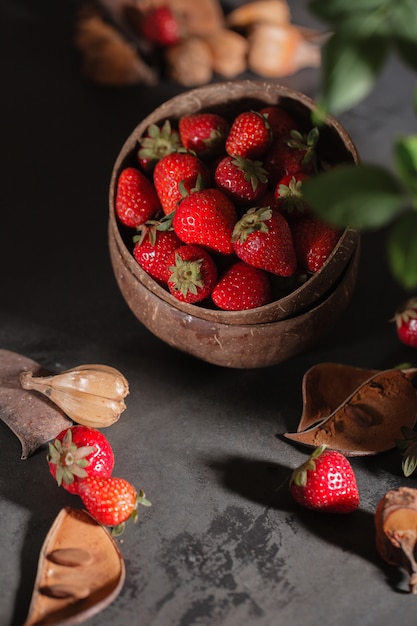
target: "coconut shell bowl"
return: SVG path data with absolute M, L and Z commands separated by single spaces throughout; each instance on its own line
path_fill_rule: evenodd
M 142 269 L 133 256 L 133 236 L 117 219 L 115 208 L 115 196 L 119 174 L 127 166 L 138 167 L 137 154 L 140 141 L 151 124 L 161 125 L 168 118 L 174 127 L 181 116 L 206 111 L 218 113 L 230 121 L 241 111 L 279 105 L 292 114 L 307 132 L 311 127 L 311 112 L 316 104 L 303 94 L 271 82 L 243 80 L 212 84 L 187 91 L 165 102 L 139 123 L 124 143 L 115 162 L 110 183 L 109 208 L 109 245 L 111 261 L 118 286 L 125 301 L 138 320 L 152 333 L 172 347 L 215 365 L 232 368 L 258 368 L 278 364 L 306 351 L 316 344 L 343 314 L 349 303 L 355 286 L 358 268 L 360 243 L 357 231 L 346 229 L 322 268 L 295 287 L 264 306 L 242 311 L 224 311 L 204 303 L 192 304 L 180 301 Z M 345 162 L 358 162 L 358 153 L 348 134 L 336 119 L 329 117 L 321 128 L 317 149 L 319 158 L 332 166 Z

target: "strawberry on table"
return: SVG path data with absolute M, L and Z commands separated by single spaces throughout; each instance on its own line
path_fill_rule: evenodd
M 169 6 L 165 5 L 161 5 L 150 9 L 143 14 L 140 24 L 140 30 L 141 34 L 145 39 L 158 46 L 165 47 L 173 45 L 179 42 L 182 36 L 180 23 Z
M 55 438 L 54 442 L 50 442 L 47 458 L 50 473 L 56 480 L 58 484 L 71 493 L 78 494 L 80 482 L 90 476 L 96 476 L 109 477 L 113 471 L 114 463 L 114 456 L 112 448 L 107 438 L 98 429 L 77 425 L 64 430 Z
M 320 446 L 314 450 L 309 459 L 294 471 L 290 480 L 290 492 L 295 501 L 305 508 L 323 512 L 343 514 L 354 512 L 358 507 L 360 500 L 355 475 L 351 465 L 346 457 L 339 452 Z
M 104 478 L 97 476 L 91 476 L 82 481 L 79 490 L 79 494 L 84 505 L 89 513 L 100 523 L 106 526 L 115 527 L 119 527 L 125 523 L 130 517 L 136 523 L 138 503 L 149 507 L 150 503 L 146 499 L 142 491 L 138 493 L 133 485 L 125 479 L 117 477 L 112 477 Z
M 273 210 L 269 207 L 250 208 L 236 224 L 232 236 L 233 246 L 236 254 L 242 260 L 249 264 L 282 277 L 288 277 L 293 275 L 297 267 L 297 263 L 294 246 L 290 229 L 286 220 L 277 210 Z
M 248 159 L 238 156 L 234 157 L 226 156 L 217 164 L 214 175 L 216 185 L 234 201 L 239 204 L 244 204 L 251 203 L 258 199 L 267 190 L 267 173 L 262 166 L 262 162 L 257 160 Z
M 245 158 L 256 159 L 262 158 L 271 144 L 272 135 L 268 121 L 263 115 L 255 111 L 246 111 L 237 115 L 232 122 L 229 133 L 226 139 L 225 149 L 228 155 L 233 156 L 240 156 Z
M 172 224 L 175 232 L 184 243 L 197 244 L 223 254 L 233 254 L 232 233 L 237 217 L 235 206 L 231 200 L 220 190 L 216 188 L 209 188 L 196 191 L 184 198 L 179 204 L 174 214 Z
M 301 267 L 309 272 L 314 273 L 321 269 L 321 268 L 327 260 L 339 240 L 342 233 L 341 229 L 324 222 L 314 215 L 307 215 L 291 221 L 290 225 L 298 262 Z
M 157 221 L 146 222 L 141 233 L 133 238 L 135 244 L 133 250 L 133 255 L 138 264 L 153 278 L 163 284 L 167 283 L 169 277 L 168 266 L 168 259 L 174 250 L 184 244 L 172 229 L 166 226 L 165 220 Z
M 135 168 L 131 167 L 127 167 L 120 173 L 117 184 L 115 203 L 115 208 L 117 216 L 122 223 L 126 226 L 134 228 L 152 218 L 160 210 L 161 205 L 153 184 L 142 172 Z
M 161 126 L 154 124 L 149 125 L 145 136 L 141 138 L 139 142 L 140 146 L 137 155 L 139 164 L 144 171 L 148 173 L 152 172 L 155 165 L 162 157 L 177 151 L 181 146 L 181 142 L 179 132 L 173 128 L 168 118 Z
M 180 118 L 178 126 L 182 144 L 186 150 L 195 152 L 202 159 L 210 159 L 221 153 L 224 147 L 229 127 L 228 122 L 220 115 L 213 113 L 197 113 L 184 116 Z
M 271 295 L 271 285 L 267 273 L 262 270 L 249 265 L 242 261 L 236 261 L 225 273 L 217 283 L 212 292 L 211 297 L 213 301 L 220 309 L 232 311 L 245 310 L 252 309 L 266 304 L 270 301 Z
M 217 281 L 218 275 L 217 267 L 212 257 L 206 250 L 199 246 L 191 244 L 185 244 L 174 251 L 168 261 L 169 272 L 168 287 L 172 295 L 180 301 L 190 303 L 200 302 L 209 297 Z
M 177 207 L 179 201 L 183 198 L 184 192 L 190 194 L 196 189 L 200 187 L 208 186 L 211 178 L 209 170 L 197 156 L 190 153 L 177 152 L 165 156 L 159 160 L 155 166 L 153 174 L 154 185 L 164 213 L 168 214 L 174 211 Z
M 394 320 L 396 324 L 397 334 L 401 342 L 411 347 L 417 348 L 417 297 L 414 297 L 407 300 L 395 313 Z

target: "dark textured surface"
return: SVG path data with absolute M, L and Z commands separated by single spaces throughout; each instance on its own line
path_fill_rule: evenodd
M 348 311 L 334 329 L 311 351 L 279 366 L 258 370 L 230 370 L 203 363 L 162 343 L 141 326 L 129 310 L 118 289 L 111 269 L 107 241 L 107 196 L 112 167 L 121 145 L 140 119 L 181 88 L 164 83 L 155 88 L 101 89 L 82 82 L 72 43 L 73 12 L 76 5 L 68 1 L 3 0 L 0 11 L 2 87 L 1 110 L 2 188 L 0 347 L 23 354 L 50 370 L 66 369 L 89 361 L 117 366 L 131 382 L 127 409 L 118 423 L 106 431 L 116 454 L 115 472 L 145 490 L 154 507 L 142 510 L 138 526 L 128 529 L 120 546 L 126 560 L 127 578 L 123 592 L 109 608 L 88 622 L 93 626 L 187 626 L 203 624 L 209 626 L 329 625 L 414 623 L 417 599 L 405 594 L 406 585 L 401 573 L 380 561 L 374 546 L 373 515 L 376 503 L 387 489 L 404 483 L 396 452 L 353 461 L 361 496 L 361 508 L 350 517 L 322 517 L 297 508 L 280 485 L 307 454 L 277 436 L 296 427 L 301 411 L 301 378 L 309 366 L 327 360 L 378 369 L 415 359 L 415 352 L 399 345 L 389 319 L 404 295 L 389 276 L 384 258 L 384 232 L 364 236 L 358 285 Z M 79 504 L 77 498 L 57 488 L 48 473 L 43 450 L 25 462 L 20 460 L 20 443 L 8 428 L 0 422 L 0 555 L 0 626 L 19 626 L 26 615 L 41 543 L 60 508 Z M 371 98 L 341 118 L 365 159 L 391 166 L 391 142 L 399 133 L 415 130 L 412 102 L 414 79 L 392 60 Z M 315 97 L 318 79 L 316 71 L 304 71 L 282 82 Z M 294 20 L 309 24 L 304 2 L 293 2 Z

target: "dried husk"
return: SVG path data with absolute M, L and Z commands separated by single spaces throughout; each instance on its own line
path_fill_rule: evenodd
M 298 443 L 313 447 L 324 444 L 349 456 L 370 455 L 386 451 L 396 446 L 396 442 L 401 436 L 401 427 L 413 428 L 417 418 L 417 394 L 412 382 L 417 370 L 413 369 L 405 370 L 396 369 L 379 371 L 363 369 L 339 364 L 324 363 L 311 368 L 303 377 L 303 411 L 296 433 L 285 432 L 284 437 Z
M 49 374 L 42 368 L 40 364 L 20 354 L 6 350 L 0 350 L 0 418 L 17 437 L 21 445 L 21 459 L 25 460 L 39 448 L 55 437 L 63 430 L 71 426 L 73 422 L 56 406 L 49 402 L 46 402 L 44 397 L 29 393 L 21 388 L 20 375 L 23 370 L 35 375 Z
M 27 390 L 34 390 L 43 394 L 63 410 L 66 415 L 76 422 L 86 426 L 98 428 L 108 427 L 119 419 L 126 406 L 124 399 L 129 392 L 128 380 L 116 369 L 109 366 L 97 364 L 86 364 L 54 375 L 42 377 L 34 377 L 31 371 L 21 372 L 20 379 L 22 387 Z
M 68 507 L 61 510 L 51 527 L 46 537 L 40 553 L 37 574 L 27 619 L 23 626 L 34 626 L 42 624 L 55 625 L 69 625 L 78 624 L 90 618 L 104 609 L 118 596 L 124 584 L 125 578 L 125 566 L 123 558 L 110 532 L 85 511 Z
M 380 555 L 387 563 L 398 566 L 409 573 L 409 589 L 412 594 L 417 594 L 417 564 L 415 558 L 415 553 L 417 546 L 417 490 L 409 487 L 401 487 L 397 489 L 390 490 L 380 499 L 375 512 L 376 546 Z

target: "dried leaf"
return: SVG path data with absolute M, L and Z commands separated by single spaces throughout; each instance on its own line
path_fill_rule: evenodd
M 38 448 L 52 439 L 63 430 L 72 425 L 72 421 L 45 397 L 33 392 L 22 389 L 20 381 L 20 372 L 25 371 L 31 371 L 35 375 L 42 375 L 50 372 L 44 372 L 38 363 L 17 353 L 5 350 L 0 350 L 0 417 L 18 438 L 22 447 L 21 459 L 26 459 Z
M 370 455 L 385 451 L 395 447 L 403 426 L 413 428 L 417 418 L 417 394 L 412 382 L 417 369 L 402 370 L 396 369 L 379 371 L 356 368 L 334 364 L 321 364 L 307 372 L 303 381 L 303 413 L 296 433 L 285 433 L 283 437 L 314 448 L 324 444 L 333 449 L 339 450 L 347 456 Z

